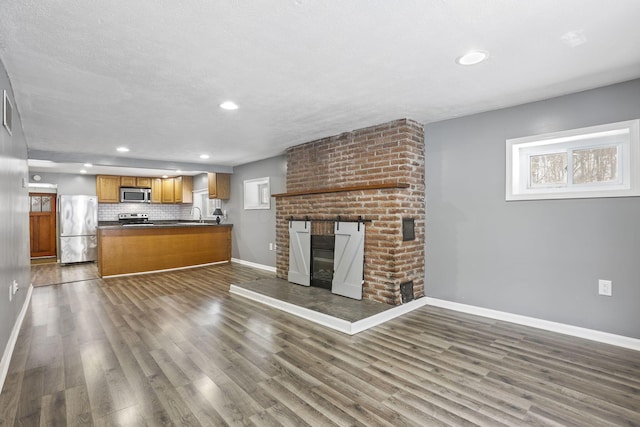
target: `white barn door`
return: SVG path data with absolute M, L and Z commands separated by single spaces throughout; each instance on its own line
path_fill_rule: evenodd
M 335 238 L 334 273 L 332 284 L 332 292 L 336 294 L 360 300 L 362 299 L 363 276 L 364 260 L 364 245 L 365 227 L 364 223 L 340 222 L 336 222 L 334 230 Z
M 294 283 L 306 286 L 310 286 L 310 255 L 311 249 L 310 244 L 311 240 L 311 236 L 310 232 L 311 224 L 305 221 L 289 221 L 289 262 L 288 281 Z

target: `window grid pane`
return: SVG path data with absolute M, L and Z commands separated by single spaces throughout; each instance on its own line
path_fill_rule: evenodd
M 591 148 L 574 150 L 572 153 L 573 167 L 573 184 L 588 184 L 614 182 L 618 182 L 618 147 L 614 146 Z
M 42 196 L 41 201 L 41 211 L 44 212 L 51 212 L 51 196 Z
M 530 156 L 530 188 L 551 187 L 563 187 L 567 185 L 567 170 L 568 156 L 566 152 L 561 152 L 557 153 L 550 153 Z
M 31 196 L 30 199 L 31 212 L 40 212 L 42 211 L 41 206 L 41 197 L 39 196 Z

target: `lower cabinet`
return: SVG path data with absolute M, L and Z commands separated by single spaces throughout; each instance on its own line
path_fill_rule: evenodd
M 98 272 L 101 277 L 114 275 L 138 273 L 231 261 L 231 225 L 212 225 L 208 226 L 127 227 L 114 226 L 98 228 Z

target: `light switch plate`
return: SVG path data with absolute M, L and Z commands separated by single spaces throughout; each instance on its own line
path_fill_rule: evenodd
M 603 279 L 599 280 L 598 285 L 599 295 L 610 296 L 612 296 L 612 282 L 609 280 L 601 280 Z

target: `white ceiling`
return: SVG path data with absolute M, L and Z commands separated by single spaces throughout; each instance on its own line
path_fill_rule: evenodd
M 215 170 L 217 166 L 233 166 L 276 155 L 288 147 L 311 140 L 399 118 L 409 118 L 426 123 L 556 96 L 640 77 L 640 0 L 352 0 L 191 1 L 159 0 L 107 0 L 96 3 L 85 1 L 0 0 L 0 57 L 9 73 L 31 158 L 53 158 L 62 163 L 88 162 L 130 166 L 140 159 L 147 160 L 144 167 L 175 167 L 170 162 L 192 165 L 192 169 Z M 489 51 L 490 59 L 480 64 L 462 68 L 454 60 L 472 47 Z M 225 100 L 234 100 L 241 109 L 226 112 L 217 106 Z M 124 156 L 114 148 L 124 145 L 132 150 Z M 198 158 L 203 152 L 212 156 L 207 161 Z

